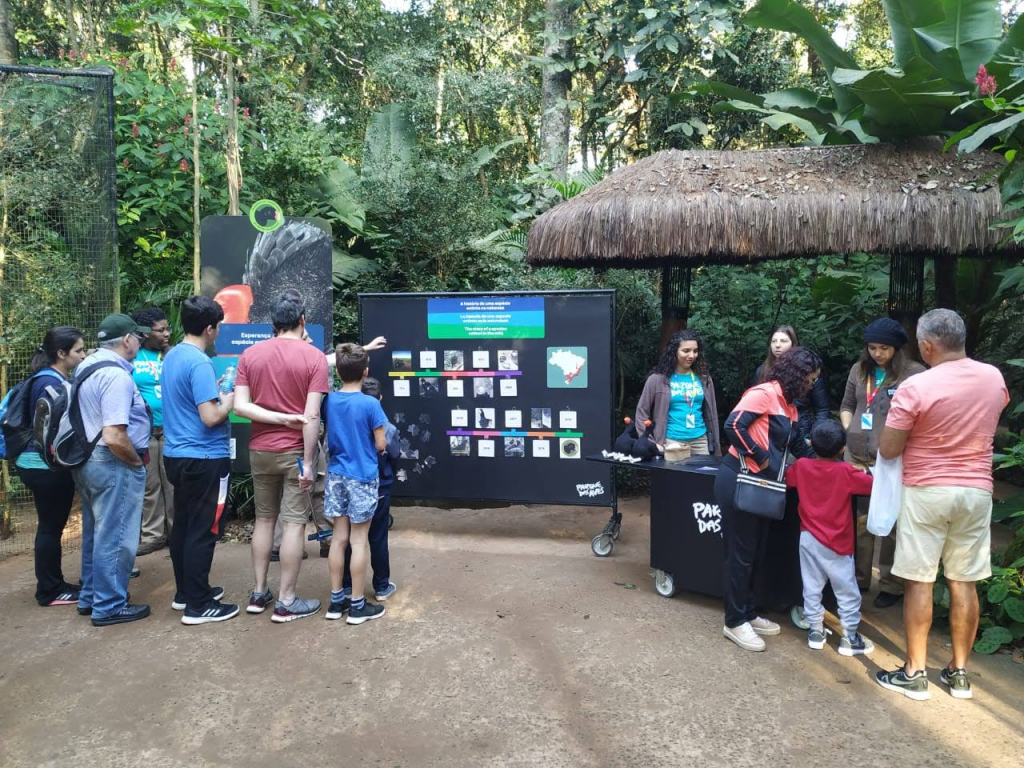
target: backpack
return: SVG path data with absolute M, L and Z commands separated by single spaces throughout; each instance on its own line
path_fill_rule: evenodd
M 41 455 L 46 464 L 53 470 L 68 470 L 80 467 L 89 459 L 102 434 L 102 428 L 93 440 L 87 440 L 79 402 L 79 389 L 93 373 L 105 368 L 119 367 L 117 362 L 105 361 L 91 365 L 74 379 L 70 392 L 66 389 L 51 401 L 43 397 L 37 402 L 34 422 L 34 436 Z
M 44 375 L 64 383 L 57 373 L 50 369 L 43 369 L 19 383 L 9 391 L 0 404 L 0 459 L 15 460 L 26 450 L 33 438 L 33 404 L 30 399 L 34 381 Z M 59 395 L 59 390 L 47 385 L 46 394 L 52 399 Z

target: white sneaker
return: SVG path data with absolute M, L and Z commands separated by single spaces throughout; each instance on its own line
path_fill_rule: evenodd
M 765 651 L 766 646 L 764 640 L 758 636 L 750 623 L 744 623 L 734 628 L 724 627 L 723 632 L 724 636 L 732 641 L 745 650 L 757 652 Z
M 762 617 L 758 616 L 749 623 L 755 633 L 764 636 L 770 636 L 779 635 L 781 631 L 780 625 Z

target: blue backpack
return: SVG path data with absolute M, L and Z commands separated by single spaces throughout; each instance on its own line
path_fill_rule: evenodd
M 32 441 L 35 403 L 30 402 L 34 380 L 44 376 L 51 377 L 61 384 L 64 382 L 54 370 L 46 368 L 24 380 L 11 389 L 0 403 L 0 459 L 15 460 L 23 453 Z M 48 395 L 52 398 L 56 398 L 59 392 L 56 388 L 48 387 Z

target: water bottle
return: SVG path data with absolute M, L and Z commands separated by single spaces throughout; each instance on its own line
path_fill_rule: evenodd
M 237 375 L 237 368 L 233 365 L 226 368 L 219 384 L 219 391 L 223 394 L 227 394 L 233 392 Z

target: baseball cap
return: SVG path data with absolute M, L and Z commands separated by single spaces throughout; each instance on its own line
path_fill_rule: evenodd
M 152 331 L 150 327 L 138 325 L 128 314 L 111 314 L 104 318 L 98 329 L 97 336 L 100 341 L 106 341 L 124 336 L 131 333 L 142 334 L 148 334 Z

